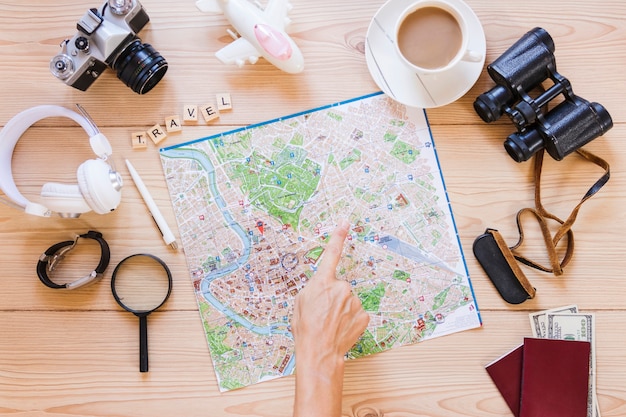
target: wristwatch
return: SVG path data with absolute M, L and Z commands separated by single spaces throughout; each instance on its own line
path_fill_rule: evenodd
M 41 255 L 37 264 L 37 274 L 42 283 L 47 286 L 54 289 L 65 289 L 70 290 L 94 283 L 101 279 L 110 261 L 110 251 L 107 243 L 99 232 L 93 231 L 89 231 L 81 235 L 76 235 L 75 239 L 61 242 L 54 244 Z M 49 273 L 53 272 L 56 267 L 64 258 L 76 245 L 80 238 L 84 238 L 96 240 L 100 244 L 101 254 L 99 263 L 95 269 L 87 275 L 72 282 L 62 284 L 58 284 L 52 281 L 48 275 Z

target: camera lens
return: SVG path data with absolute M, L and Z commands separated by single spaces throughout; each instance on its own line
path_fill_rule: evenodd
M 160 81 L 167 71 L 168 65 L 165 59 L 149 44 L 142 44 L 138 38 L 129 43 L 126 47 L 119 55 L 113 63 L 112 68 L 117 71 L 117 77 L 135 92 L 139 94 L 144 94 L 148 92 Z

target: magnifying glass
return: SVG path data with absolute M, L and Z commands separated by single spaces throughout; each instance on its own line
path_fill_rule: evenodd
M 114 298 L 121 307 L 139 317 L 140 353 L 140 372 L 148 372 L 148 348 L 147 325 L 147 316 L 164 304 L 169 297 L 172 289 L 172 278 L 170 270 L 164 262 L 156 256 L 148 254 L 133 254 L 119 262 L 113 272 L 111 280 L 111 287 Z

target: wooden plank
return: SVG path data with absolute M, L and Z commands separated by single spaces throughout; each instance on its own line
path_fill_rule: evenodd
M 365 62 L 366 30 L 383 1 L 293 1 L 291 33 L 305 56 L 305 72 L 289 76 L 263 61 L 239 68 L 222 64 L 212 54 L 230 41 L 224 16 L 200 13 L 192 1 L 146 0 L 142 2 L 152 22 L 138 35 L 167 58 L 170 67 L 164 79 L 148 95 L 135 95 L 109 68 L 85 93 L 72 88 L 50 75 L 48 62 L 60 50 L 59 43 L 76 32 L 76 22 L 91 5 L 84 2 L 45 2 L 30 0 L 4 0 L 0 5 L 0 127 L 19 111 L 44 103 L 72 108 L 80 102 L 112 144 L 112 161 L 125 182 L 120 208 L 105 216 L 88 213 L 77 219 L 37 218 L 0 203 L 0 414 L 34 417 L 101 416 L 292 416 L 294 377 L 287 377 L 223 394 L 219 393 L 183 252 L 166 247 L 124 165 L 125 157 L 135 165 L 176 236 L 178 232 L 157 149 L 378 91 Z M 537 298 L 513 307 L 502 300 L 472 255 L 472 241 L 488 227 L 498 228 L 511 246 L 518 239 L 514 213 L 533 204 L 532 163 L 515 163 L 505 154 L 501 144 L 514 129 L 507 119 L 487 126 L 473 111 L 472 101 L 494 85 L 485 70 L 466 96 L 447 106 L 427 111 L 468 268 L 484 322 L 483 327 L 349 362 L 346 367 L 343 415 L 357 417 L 408 417 L 507 416 L 510 412 L 482 367 L 529 336 L 528 312 L 574 303 L 597 316 L 598 394 L 603 417 L 626 416 L 625 356 L 626 331 L 624 209 L 626 168 L 626 71 L 622 70 L 626 59 L 626 3 L 620 0 L 590 2 L 560 1 L 557 20 L 552 6 L 538 0 L 511 1 L 466 0 L 482 21 L 487 39 L 487 63 L 496 58 L 524 33 L 537 25 L 546 28 L 555 39 L 558 70 L 571 80 L 575 94 L 607 106 L 616 127 L 586 147 L 611 163 L 611 179 L 599 193 L 583 205 L 574 227 L 576 250 L 562 277 L 524 269 L 537 291 Z M 11 166 L 19 191 L 35 202 L 45 181 L 77 183 L 76 169 L 85 160 L 94 158 L 85 132 L 71 121 L 50 117 L 27 131 L 18 143 Z M 139 252 L 155 254 L 169 264 L 175 281 L 172 296 L 162 309 L 149 318 L 150 373 L 138 373 L 137 319 L 114 303 L 109 282 L 114 266 L 126 256 Z M 100 283 L 71 292 L 55 291 L 40 284 L 35 272 L 36 261 L 49 246 L 90 230 L 101 231 L 111 246 L 111 263 Z M 546 160 L 542 184 L 545 207 L 564 218 L 602 171 L 574 156 L 561 162 Z M 134 151 L 131 135 L 182 111 L 183 130 L 157 145 L 148 140 L 145 150 Z M 81 242 L 54 277 L 63 281 L 92 271 L 98 260 L 97 247 Z M 209 123 L 188 121 L 186 108 L 209 103 L 227 91 L 235 106 Z M 526 253 L 540 258 L 545 254 L 535 225 L 528 221 Z

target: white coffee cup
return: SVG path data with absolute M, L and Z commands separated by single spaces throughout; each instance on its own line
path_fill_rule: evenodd
M 471 17 L 463 14 L 450 2 L 443 0 L 421 0 L 410 5 L 401 13 L 397 19 L 394 32 L 395 36 L 394 43 L 396 51 L 402 63 L 418 75 L 442 75 L 456 68 L 462 61 L 471 62 L 481 62 L 483 58 L 483 53 L 469 49 L 471 33 L 469 33 L 467 20 Z

